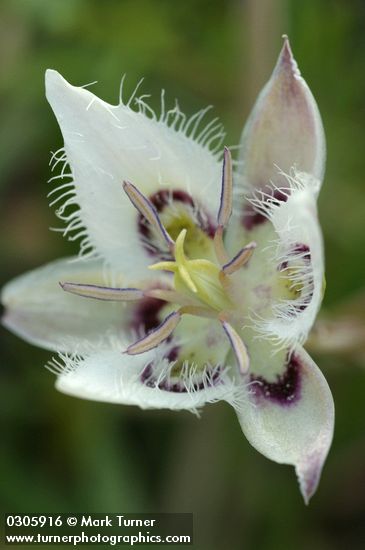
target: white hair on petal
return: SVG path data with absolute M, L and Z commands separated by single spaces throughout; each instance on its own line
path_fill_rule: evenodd
M 130 107 L 137 93 L 137 92 L 144 80 L 143 76 L 138 82 L 128 101 L 125 105 L 128 107 Z
M 176 339 L 172 341 L 163 343 L 148 353 L 138 356 L 142 361 L 142 365 L 136 367 L 133 377 L 133 383 L 143 386 L 146 382 L 150 381 L 149 388 L 157 394 L 156 401 L 157 403 L 159 394 L 163 400 L 167 398 L 169 394 L 177 396 L 175 392 L 167 390 L 166 387 L 179 383 L 182 389 L 180 396 L 185 403 L 183 407 L 199 417 L 199 410 L 202 405 L 223 400 L 227 402 L 237 410 L 243 402 L 247 403 L 247 395 L 242 390 L 252 384 L 236 375 L 236 369 L 229 366 L 206 364 L 202 366 L 194 362 L 184 361 L 180 367 L 179 373 L 173 372 L 177 362 L 168 360 L 167 356 L 176 345 L 181 345 L 181 341 Z M 128 337 L 120 338 L 120 335 L 110 331 L 109 333 L 101 335 L 99 339 L 92 341 L 81 341 L 71 337 L 65 338 L 61 344 L 63 349 L 73 348 L 73 353 L 58 352 L 56 356 L 47 362 L 45 368 L 58 377 L 76 372 L 80 364 L 96 353 L 107 351 L 115 351 L 121 355 L 130 341 Z M 148 365 L 153 365 L 150 379 L 147 375 L 144 383 L 141 378 Z M 122 385 L 123 373 L 122 369 L 120 382 Z M 187 404 L 186 401 L 191 401 L 191 405 Z
M 177 99 L 175 99 L 175 104 L 173 108 L 166 110 L 165 97 L 165 90 L 161 90 L 160 115 L 158 116 L 145 99 L 151 97 L 147 93 L 133 99 L 138 108 L 138 112 L 156 121 L 165 125 L 186 137 L 193 139 L 204 148 L 209 150 L 215 155 L 221 147 L 225 134 L 223 126 L 219 121 L 217 117 L 212 120 L 201 128 L 205 116 L 212 107 L 212 105 L 200 110 L 189 118 L 185 114 L 180 108 Z M 213 149 L 212 143 L 217 142 Z M 129 106 L 130 102 L 126 104 Z
M 90 101 L 86 108 L 87 112 L 96 100 L 96 97 L 93 97 Z
M 136 95 L 144 79 L 140 80 L 127 101 L 123 103 L 123 88 L 125 81 L 125 76 L 121 80 L 119 106 L 124 109 L 125 115 L 137 113 L 154 121 L 157 125 L 166 126 L 182 137 L 182 147 L 186 140 L 193 140 L 204 151 L 209 152 L 218 163 L 222 155 L 222 142 L 225 135 L 222 124 L 215 118 L 207 123 L 203 123 L 211 105 L 188 117 L 184 114 L 176 99 L 173 109 L 166 108 L 164 90 L 162 90 L 160 112 L 158 117 L 148 102 L 149 96 L 146 94 Z M 69 162 L 65 147 L 61 148 L 51 154 L 50 164 L 52 173 L 57 169 L 59 173 L 54 175 L 49 179 L 49 183 L 56 186 L 48 193 L 51 207 L 56 207 L 56 215 L 64 226 L 52 228 L 53 231 L 61 232 L 69 241 L 79 241 L 79 258 L 94 258 L 99 257 L 98 246 L 86 228 L 83 211 L 80 205 L 80 200 L 75 188 L 77 184 L 72 167 Z M 110 122 L 116 127 L 120 121 L 113 108 L 97 97 L 93 97 L 86 106 L 86 110 L 93 110 L 93 105 L 101 104 L 117 123 Z M 198 192 L 205 195 L 208 207 L 215 209 L 213 197 L 208 191 L 212 181 L 207 178 Z M 146 160 L 155 162 L 162 159 L 163 153 L 158 146 L 151 143 L 150 148 L 155 147 Z M 185 188 L 191 195 L 193 183 L 187 174 L 185 184 Z M 94 164 L 92 168 L 113 179 L 113 176 Z M 161 187 L 171 184 L 159 175 L 159 184 Z M 83 140 L 84 136 L 79 132 L 68 132 Z M 117 245 L 122 256 L 123 240 Z M 141 269 L 145 269 L 145 260 L 138 258 L 141 263 Z M 128 150 L 137 150 L 131 144 Z M 68 142 L 72 145 L 73 139 L 68 137 Z M 142 150 L 147 147 L 143 145 L 137 148 Z M 132 110 L 132 105 L 137 107 Z M 180 154 L 177 149 L 176 155 Z M 127 128 L 121 126 L 122 130 Z
M 203 366 L 185 361 L 179 368 L 179 373 L 174 372 L 176 361 L 169 361 L 166 356 L 172 344 L 165 344 L 154 350 L 139 357 L 135 364 L 121 365 L 121 369 L 116 372 L 113 391 L 114 395 L 113 402 L 126 402 L 139 405 L 143 408 L 160 408 L 185 409 L 199 416 L 199 408 L 207 403 L 212 403 L 222 400 L 226 401 L 238 410 L 243 396 L 242 387 L 248 384 L 241 380 L 237 381 L 236 376 L 231 376 L 230 367 L 215 366 L 208 364 Z M 109 341 L 95 342 L 87 342 L 75 348 L 75 352 L 71 354 L 60 353 L 46 364 L 46 368 L 61 380 L 61 392 L 67 383 L 67 377 L 77 376 L 78 369 L 96 354 L 114 352 L 121 353 L 123 345 L 115 335 L 111 335 Z M 93 395 L 103 398 L 108 396 L 101 390 L 100 396 L 96 387 L 92 389 Z M 169 390 L 175 383 L 180 385 L 180 391 Z M 145 372 L 152 364 L 151 375 Z M 86 393 L 79 396 L 90 397 L 87 387 Z M 87 386 L 87 378 L 84 383 Z
M 94 85 L 98 83 L 98 81 L 94 80 L 96 81 L 92 81 L 92 82 L 79 86 L 82 88 L 87 88 Z
M 277 348 L 293 347 L 298 343 L 304 343 L 315 319 L 322 297 L 322 291 L 324 267 L 322 245 L 322 238 L 316 216 L 316 203 L 317 181 L 310 175 L 293 169 L 289 175 L 282 173 L 288 181 L 288 186 L 279 188 L 272 185 L 267 191 L 259 190 L 249 199 L 255 210 L 272 222 L 278 238 L 270 243 L 265 250 L 272 250 L 272 261 L 278 268 L 282 275 L 290 283 L 288 289 L 298 294 L 298 298 L 277 300 L 272 306 L 272 318 L 262 319 L 253 314 L 251 320 L 259 336 L 269 337 Z
M 154 390 L 158 393 L 166 395 L 167 390 L 163 388 L 179 384 L 184 391 L 180 392 L 185 394 L 191 401 L 191 407 L 186 407 L 189 411 L 199 416 L 199 411 L 194 402 L 194 397 L 198 395 L 203 404 L 214 403 L 223 399 L 235 407 L 239 401 L 240 393 L 235 379 L 230 376 L 230 367 L 223 367 L 219 364 L 215 365 L 207 364 L 201 366 L 194 362 L 184 361 L 180 368 L 178 375 L 173 371 L 176 365 L 176 361 L 169 361 L 166 357 L 166 351 L 160 349 L 154 361 L 152 374 L 148 379 Z M 222 387 L 222 392 L 219 392 L 219 396 L 213 391 L 216 386 Z M 140 376 L 142 375 L 144 368 L 140 372 Z

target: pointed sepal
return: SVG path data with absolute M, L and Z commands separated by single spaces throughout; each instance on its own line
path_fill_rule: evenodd
M 289 173 L 294 166 L 298 171 L 306 172 L 322 181 L 325 165 L 325 138 L 321 119 L 316 102 L 308 86 L 302 77 L 292 53 L 288 38 L 284 36 L 284 43 L 275 68 L 270 79 L 260 94 L 244 129 L 242 137 L 240 155 L 242 162 L 242 173 L 244 177 L 244 185 L 248 191 L 259 188 L 263 188 L 271 182 L 278 186 L 285 185 L 285 180 L 280 172 Z
M 253 374 L 249 387 L 243 387 L 243 398 L 237 410 L 238 418 L 244 433 L 251 444 L 266 457 L 281 464 L 290 464 L 294 466 L 305 503 L 307 504 L 317 489 L 323 465 L 332 441 L 334 425 L 334 407 L 332 395 L 324 376 L 303 348 L 298 346 L 293 351 L 283 355 L 277 354 L 271 358 L 271 362 L 282 360 L 282 372 L 274 376 Z M 257 355 L 252 362 L 252 373 L 270 358 L 263 355 L 260 359 Z

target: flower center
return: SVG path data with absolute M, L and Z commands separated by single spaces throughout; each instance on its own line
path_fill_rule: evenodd
M 148 197 L 148 201 L 156 210 L 161 222 L 173 241 L 176 240 L 182 229 L 186 228 L 188 232 L 185 244 L 185 248 L 190 258 L 196 258 L 199 253 L 204 249 L 204 257 L 210 257 L 212 250 L 211 243 L 215 230 L 215 226 L 211 218 L 201 205 L 197 202 L 185 191 L 178 189 L 162 189 Z M 137 221 L 138 225 L 138 229 L 143 246 L 150 255 L 155 256 L 160 256 L 160 259 L 170 259 L 161 245 L 161 240 L 151 224 L 148 222 L 143 214 L 139 213 Z
M 162 270 L 169 271 L 174 273 L 174 286 L 175 290 L 198 305 L 202 304 L 218 312 L 223 311 L 232 307 L 232 303 L 228 295 L 227 290 L 227 284 L 224 289 L 224 279 L 226 278 L 220 267 L 211 261 L 206 259 L 188 259 L 185 254 L 184 249 L 184 244 L 188 229 L 184 228 L 177 237 L 174 251 L 175 261 L 165 261 L 152 264 L 149 268 L 155 270 Z
M 224 153 L 220 202 L 216 226 L 212 235 L 201 230 L 206 226 L 200 218 L 195 224 L 186 211 L 179 211 L 177 216 L 167 210 L 163 211 L 162 206 L 166 201 L 166 195 L 162 190 L 154 199 L 155 204 L 130 182 L 123 182 L 123 189 L 131 202 L 144 221 L 143 226 L 139 224 L 141 231 L 145 237 L 153 235 L 159 245 L 155 248 L 175 260 L 161 261 L 148 267 L 153 270 L 171 271 L 174 275 L 173 289 L 159 288 L 144 290 L 136 288 L 111 288 L 85 284 L 65 283 L 61 285 L 64 290 L 83 296 L 106 300 L 129 301 L 137 301 L 143 298 L 154 298 L 165 301 L 167 305 L 172 305 L 173 309 L 160 324 L 127 348 L 125 352 L 129 355 L 135 355 L 147 352 L 168 340 L 184 315 L 210 318 L 219 322 L 228 339 L 236 359 L 239 372 L 243 375 L 248 372 L 250 360 L 246 346 L 232 324 L 236 324 L 235 315 L 235 272 L 247 263 L 257 245 L 253 241 L 241 249 L 234 257 L 230 259 L 224 245 L 223 234 L 231 216 L 233 191 L 232 162 L 230 151 L 226 147 Z M 190 257 L 185 256 L 184 244 L 188 232 L 187 243 Z M 180 195 L 172 192 L 172 199 L 181 199 Z

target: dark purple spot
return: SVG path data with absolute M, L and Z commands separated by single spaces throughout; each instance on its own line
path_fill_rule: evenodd
M 244 207 L 243 212 L 242 224 L 246 230 L 251 230 L 258 225 L 260 225 L 267 221 L 267 218 L 261 213 L 256 211 L 252 204 L 246 203 Z M 270 188 L 265 192 L 270 196 L 264 196 L 263 200 L 268 203 L 272 202 L 273 199 L 283 202 L 286 202 L 288 198 L 287 194 L 286 194 L 278 189 L 273 190 Z
M 190 206 L 194 207 L 194 202 L 192 198 L 189 194 L 184 191 L 180 190 L 168 190 L 164 189 L 157 192 L 151 196 L 149 198 L 156 208 L 158 212 L 161 212 L 167 204 L 168 205 L 171 201 L 181 202 Z
M 296 318 L 298 313 L 300 313 L 306 309 L 311 301 L 311 300 L 313 293 L 312 291 L 309 296 L 305 300 L 305 301 L 299 304 L 292 303 L 292 309 L 287 311 L 287 315 L 293 318 L 294 319 Z
M 299 255 L 299 259 L 303 260 L 304 264 L 309 264 L 311 260 L 311 255 L 309 247 L 305 244 L 301 243 L 296 243 L 288 253 L 289 259 L 284 261 L 279 264 L 278 269 L 279 271 L 283 271 L 289 267 L 290 267 L 290 256 L 293 256 L 293 260 L 297 261 Z
M 153 329 L 157 327 L 161 322 L 159 315 L 162 308 L 166 305 L 165 301 L 156 298 L 150 297 L 146 297 L 139 301 L 134 310 L 132 319 L 131 328 L 135 330 L 138 334 L 142 331 L 148 332 Z
M 284 373 L 276 377 L 276 381 L 272 382 L 267 381 L 264 377 L 251 375 L 251 381 L 256 383 L 252 384 L 252 391 L 255 397 L 260 402 L 262 398 L 283 406 L 289 406 L 297 402 L 300 397 L 301 382 L 300 375 L 300 359 L 293 354 L 287 358 L 286 368 Z
M 141 382 L 150 387 L 150 385 L 149 381 L 151 380 L 152 374 L 153 373 L 152 364 L 150 363 L 145 367 L 140 376 L 140 378 Z
M 157 388 L 161 390 L 176 393 L 186 393 L 189 391 L 200 391 L 208 387 L 213 387 L 222 382 L 220 378 L 221 372 L 221 368 L 219 367 L 212 368 L 206 370 L 205 380 L 197 381 L 191 386 L 191 385 L 187 388 L 183 379 L 176 376 L 170 376 L 158 381 L 158 377 L 154 375 L 153 365 L 150 363 L 145 368 L 141 374 L 140 379 L 142 383 L 151 388 Z M 167 357 L 172 361 L 174 360 L 168 355 Z
M 180 190 L 176 190 L 162 189 L 148 197 L 151 202 L 155 207 L 158 213 L 162 212 L 166 206 L 170 205 L 172 202 L 176 202 L 184 204 L 193 211 L 198 222 L 199 227 L 209 236 L 213 239 L 215 231 L 215 227 L 207 214 L 198 206 L 190 195 L 184 191 Z M 138 229 L 144 240 L 144 246 L 148 253 L 152 255 L 160 254 L 161 251 L 151 238 L 151 234 L 149 224 L 140 213 L 138 216 Z
M 146 297 L 139 301 L 138 305 L 135 307 L 131 324 L 131 328 L 135 330 L 137 334 L 147 333 L 155 329 L 162 322 L 159 316 L 162 308 L 166 305 L 166 301 L 151 297 Z M 179 346 L 173 346 L 165 356 L 170 361 L 174 361 L 178 358 Z M 172 335 L 167 338 L 167 342 L 171 341 Z
M 171 362 L 176 361 L 178 357 L 179 349 L 180 349 L 179 346 L 175 346 L 164 356 Z
M 297 312 L 301 312 L 305 310 L 308 306 L 311 301 L 313 295 L 313 291 L 311 291 L 310 295 L 306 299 L 304 303 L 300 304 L 295 306 L 295 308 Z
M 278 271 L 284 271 L 291 267 L 291 260 L 290 256 L 292 256 L 292 259 L 295 265 L 297 265 L 299 260 L 303 262 L 303 267 L 306 268 L 310 265 L 311 261 L 311 255 L 309 246 L 303 243 L 296 243 L 292 248 L 292 249 L 289 253 L 289 258 L 283 262 L 282 261 L 278 267 Z M 298 304 L 293 304 L 291 312 L 294 318 L 296 314 L 305 310 L 310 303 L 312 299 L 313 295 L 313 279 L 312 279 L 308 284 L 310 289 L 311 289 L 305 297 L 303 302 Z M 287 312 L 290 314 L 290 311 Z
M 287 269 L 289 264 L 287 260 L 286 260 L 282 262 L 278 265 L 278 271 L 283 271 Z
M 301 258 L 306 261 L 310 261 L 311 260 L 311 256 L 309 246 L 305 244 L 301 243 L 298 243 L 294 245 L 293 250 L 293 254 L 302 254 Z

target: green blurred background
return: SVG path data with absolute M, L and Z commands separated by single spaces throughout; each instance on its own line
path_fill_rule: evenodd
M 283 33 L 289 34 L 296 59 L 319 104 L 327 134 L 328 156 L 326 180 L 320 199 L 320 214 L 325 235 L 328 286 L 321 320 L 309 343 L 310 352 L 324 371 L 333 392 L 337 411 L 335 438 L 318 491 L 309 507 L 303 505 L 292 468 L 272 463 L 254 451 L 244 439 L 232 408 L 224 404 L 206 407 L 200 420 L 185 412 L 150 411 L 77 400 L 55 392 L 53 375 L 41 367 L 51 356 L 0 329 L 2 430 L 1 481 L 1 511 L 48 512 L 139 512 L 178 511 L 195 512 L 195 547 L 201 550 L 361 549 L 365 547 L 365 391 L 364 310 L 365 156 L 364 152 L 365 106 L 365 4 L 363 0 L 35 0 L 2 0 L 0 7 L 0 88 L 1 110 L 0 139 L 0 215 L 1 285 L 16 275 L 58 257 L 76 252 L 76 247 L 48 229 L 56 220 L 47 202 L 50 151 L 63 145 L 55 119 L 44 97 L 43 74 L 47 67 L 55 68 L 76 86 L 98 80 L 92 90 L 108 101 L 117 103 L 121 75 L 127 72 L 126 91 L 131 92 L 142 75 L 146 78 L 142 90 L 152 94 L 151 105 L 158 107 L 161 88 L 165 88 L 172 103 L 176 96 L 187 114 L 212 103 L 227 128 L 227 145 L 237 143 L 244 121 L 261 86 L 269 76 L 281 46 Z

